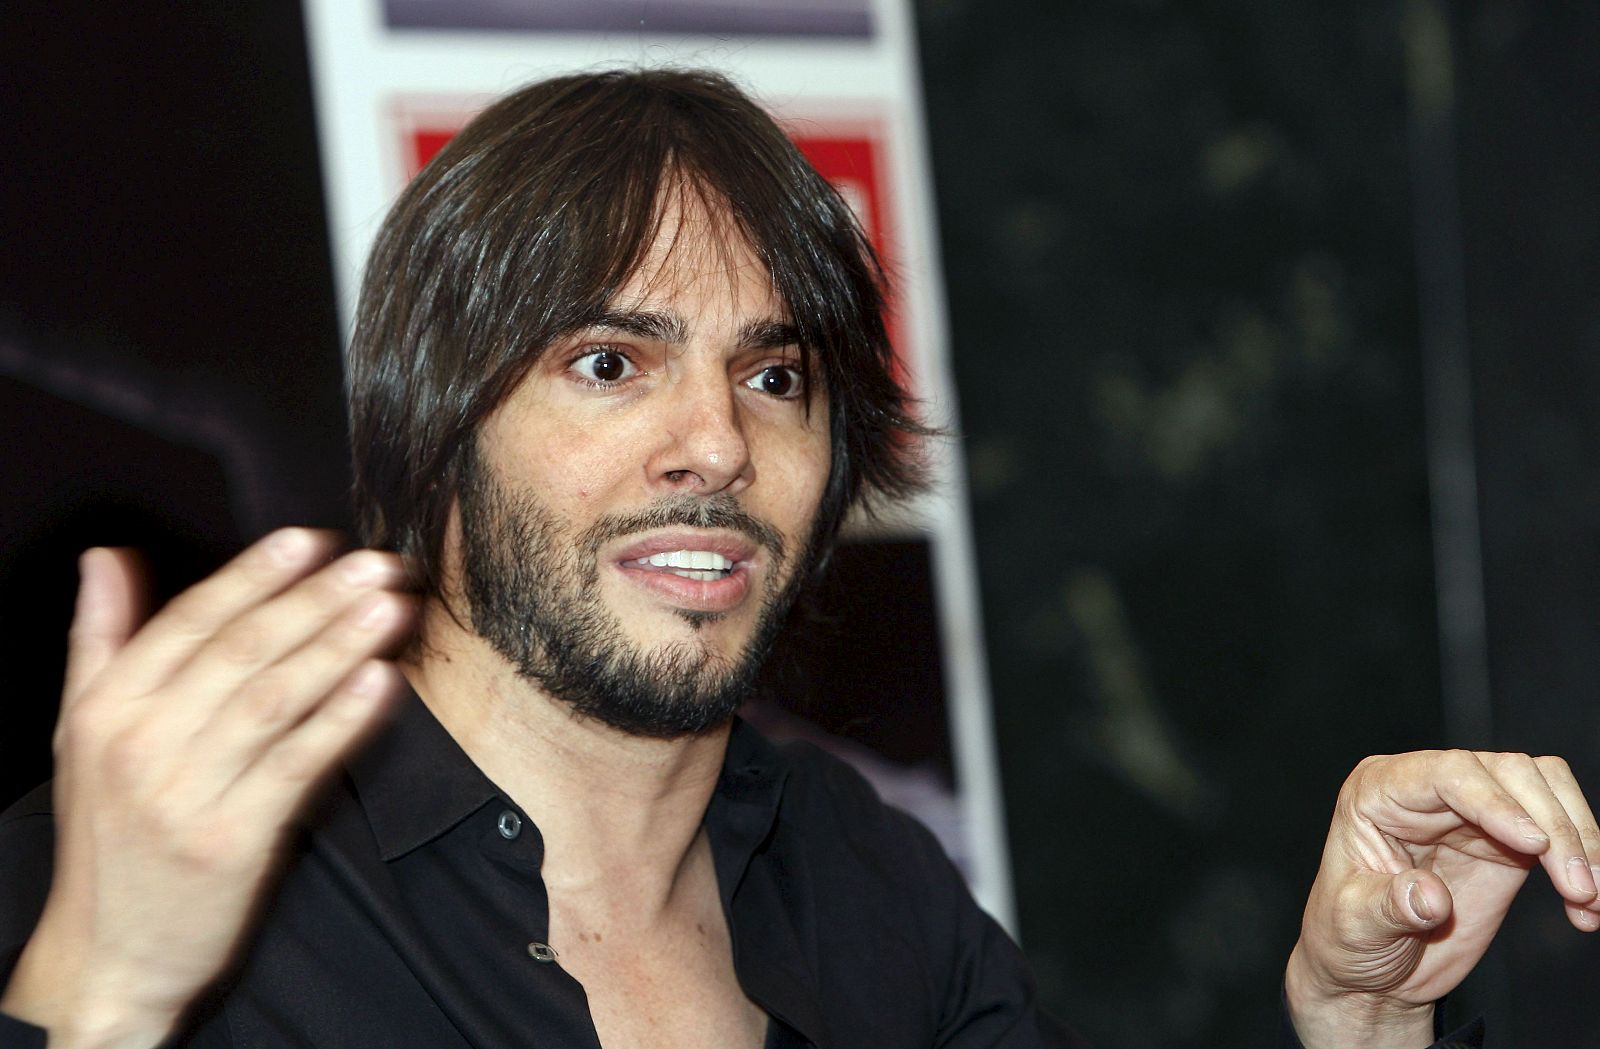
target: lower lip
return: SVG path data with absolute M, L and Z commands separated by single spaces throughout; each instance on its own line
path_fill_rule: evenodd
M 742 602 L 749 590 L 750 576 L 748 567 L 743 564 L 736 567 L 725 577 L 714 580 L 695 580 L 676 575 L 670 571 L 645 569 L 619 564 L 618 568 L 626 579 L 660 598 L 673 607 L 681 610 L 714 613 L 729 612 Z

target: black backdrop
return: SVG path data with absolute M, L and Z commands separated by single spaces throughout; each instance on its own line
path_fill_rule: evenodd
M 1277 985 L 1337 782 L 1361 754 L 1438 744 L 1448 732 L 1438 672 L 1421 356 L 1415 203 L 1442 189 L 1409 148 L 1402 3 L 1221 0 L 1073 5 L 920 0 L 916 9 L 1019 911 L 1044 998 L 1107 1047 L 1265 1045 L 1275 1021 Z M 244 539 L 280 523 L 345 523 L 337 341 L 302 29 L 295 4 L 265 0 L 224 7 L 109 9 L 80 2 L 7 5 L 0 28 L 0 429 L 6 448 L 0 504 L 0 636 L 8 669 L 3 779 L 12 796 L 43 777 L 77 549 L 92 542 L 146 546 L 164 593 L 195 577 Z M 1484 547 L 1492 721 L 1476 745 L 1567 752 L 1591 785 L 1600 785 L 1596 724 L 1597 436 L 1596 202 L 1586 182 L 1600 143 L 1594 121 L 1600 14 L 1502 0 L 1449 6 L 1466 314 Z M 1454 1006 L 1490 1009 L 1500 1045 L 1580 1040 L 1600 959 L 1538 885 L 1518 907 L 1497 956 Z

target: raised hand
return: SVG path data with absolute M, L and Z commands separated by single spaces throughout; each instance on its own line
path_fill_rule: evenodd
M 378 657 L 405 633 L 413 613 L 397 557 L 361 550 L 329 563 L 334 537 L 301 528 L 273 534 L 170 603 L 138 630 L 140 590 L 130 553 L 105 549 L 87 551 L 69 644 L 67 681 L 55 738 L 56 869 L 43 913 L 0 1003 L 5 1012 L 49 1029 L 51 1048 L 84 1045 L 154 1046 L 173 1030 L 194 998 L 225 969 L 261 905 L 295 812 L 338 759 L 372 728 L 400 690 L 399 673 Z
M 1532 866 L 1541 864 L 1563 902 L 1569 921 L 1582 932 L 1600 930 L 1596 877 L 1600 864 L 1600 829 L 1566 762 L 1556 757 L 1450 751 L 1367 758 L 1342 787 L 1320 867 L 1285 979 L 1294 1025 L 1308 1049 L 1354 1045 L 1419 1049 L 1432 1043 L 1432 1003 L 1456 987 L 1483 955 Z

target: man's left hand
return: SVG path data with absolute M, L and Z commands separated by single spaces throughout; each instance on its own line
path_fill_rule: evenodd
M 1557 757 L 1448 751 L 1367 758 L 1353 771 L 1341 790 L 1320 867 L 1285 978 L 1292 1019 L 1306 1049 L 1342 1045 L 1419 1049 L 1432 1043 L 1433 1003 L 1455 988 L 1481 958 L 1532 866 L 1542 865 L 1578 931 L 1599 930 L 1600 827 L 1565 761 Z

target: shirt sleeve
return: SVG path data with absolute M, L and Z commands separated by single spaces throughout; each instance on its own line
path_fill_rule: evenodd
M 932 1049 L 1087 1049 L 1088 1043 L 1040 1007 L 1030 966 L 1012 938 L 974 899 L 963 876 L 933 834 L 911 815 L 885 803 L 858 770 L 808 744 L 789 744 L 782 753 L 790 768 L 779 817 L 780 830 L 760 855 L 758 884 L 773 881 L 771 913 L 747 903 L 747 926 L 764 919 L 774 928 L 800 927 L 826 962 L 805 975 L 818 983 L 806 993 L 827 1004 L 813 1031 L 801 1029 L 816 1044 L 868 1044 L 857 1025 L 876 1022 L 873 1038 L 878 1044 L 925 1045 Z
M 43 785 L 21 799 L 0 815 L 0 989 L 7 985 L 18 960 L 37 923 L 47 895 L 53 873 L 55 836 L 50 784 Z M 49 1034 L 43 1029 L 0 1012 L 0 1049 L 46 1049 Z M 225 1049 L 232 1043 L 225 1023 L 207 1023 L 195 1033 L 183 1036 L 165 1044 L 186 1049 Z
M 0 1049 L 46 1049 L 47 1041 L 47 1031 L 4 1014 L 0 1014 Z
M 1005 931 L 966 894 L 964 884 L 960 886 L 964 913 L 960 923 L 969 927 L 955 968 L 937 1045 L 940 1049 L 973 1049 L 977 1047 L 1002 1046 L 1006 1049 L 1089 1049 L 1088 1043 L 1069 1027 L 1037 1005 L 1032 974 L 1021 951 Z
M 49 790 L 47 785 L 27 794 L 0 817 L 0 987 L 6 985 L 40 914 L 51 877 L 54 841 L 53 822 L 49 813 Z M 45 1049 L 48 1032 L 0 1012 L 0 1049 Z
M 919 908 L 928 918 L 929 955 L 944 959 L 945 984 L 935 1046 L 940 1049 L 1087 1049 L 1090 1044 L 1063 1022 L 1046 1012 L 1038 1003 L 1033 976 L 1025 955 L 1004 929 L 975 902 L 964 877 L 929 830 L 906 812 L 890 808 L 887 819 L 899 827 L 888 835 L 901 862 L 928 895 Z

